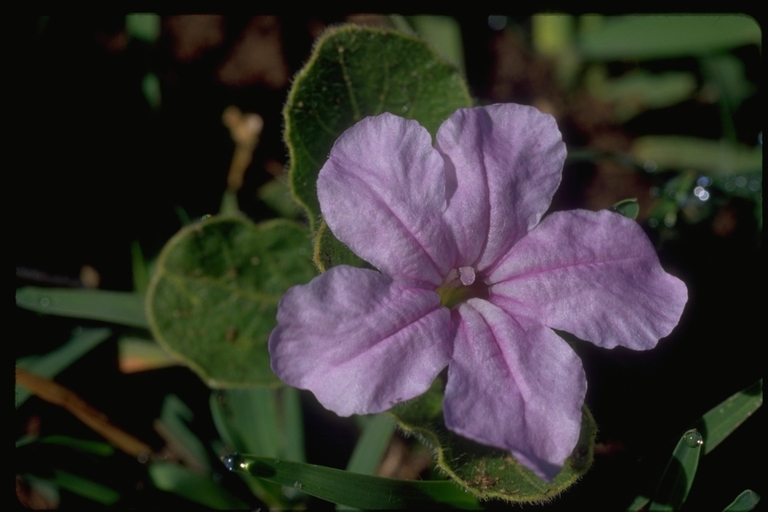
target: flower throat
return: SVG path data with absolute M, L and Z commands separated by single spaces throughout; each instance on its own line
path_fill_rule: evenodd
M 476 275 L 472 266 L 465 266 L 458 269 L 452 269 L 448 274 L 441 285 L 436 291 L 440 297 L 440 301 L 441 305 L 450 309 L 471 298 L 477 298 L 488 299 L 489 295 L 488 287 L 481 279 L 476 279 Z

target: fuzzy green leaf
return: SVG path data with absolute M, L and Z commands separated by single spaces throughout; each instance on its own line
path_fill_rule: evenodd
M 315 239 L 313 260 L 318 269 L 323 272 L 334 266 L 343 264 L 358 267 L 364 267 L 369 266 L 366 262 L 355 254 L 344 244 L 335 237 L 326 224 L 325 220 L 321 220 Z
M 310 259 L 311 249 L 308 231 L 295 223 L 280 220 L 257 225 L 241 217 L 211 217 L 184 228 L 169 241 L 159 256 L 156 272 L 151 281 L 147 298 L 147 314 L 153 334 L 164 348 L 182 360 L 200 375 L 213 388 L 229 387 L 276 386 L 281 382 L 271 371 L 267 347 L 268 337 L 275 325 L 278 301 L 290 286 L 307 282 L 316 274 Z
M 421 40 L 397 32 L 349 25 L 329 30 L 318 40 L 309 63 L 296 77 L 284 111 L 286 125 L 285 138 L 290 158 L 289 182 L 296 199 L 306 209 L 313 232 L 317 228 L 320 217 L 316 188 L 317 176 L 334 142 L 342 132 L 365 117 L 388 112 L 418 121 L 434 135 L 440 124 L 458 108 L 472 106 L 466 84 L 458 71 L 443 60 Z
M 518 463 L 508 452 L 481 445 L 453 433 L 445 427 L 442 411 L 443 388 L 442 379 L 438 378 L 426 393 L 412 400 L 397 405 L 391 411 L 404 431 L 415 435 L 433 450 L 438 466 L 455 481 L 480 499 L 496 498 L 511 502 L 539 502 L 549 500 L 570 486 L 588 470 L 593 460 L 596 426 L 591 414 L 587 408 L 583 408 L 581 433 L 578 443 L 570 457 L 566 459 L 564 467 L 551 484 L 543 481 L 527 468 Z

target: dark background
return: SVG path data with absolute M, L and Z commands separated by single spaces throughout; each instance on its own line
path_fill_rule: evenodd
M 123 17 L 54 16 L 27 21 L 20 84 L 17 162 L 7 166 L 16 183 L 9 192 L 14 206 L 16 286 L 79 286 L 83 265 L 97 270 L 100 289 L 132 290 L 130 246 L 137 239 L 145 255 L 152 258 L 181 226 L 179 207 L 192 219 L 218 211 L 234 146 L 220 116 L 229 104 L 264 117 L 264 131 L 238 198 L 242 210 L 256 222 L 276 215 L 255 194 L 286 162 L 281 112 L 292 77 L 309 57 L 313 40 L 326 27 L 347 18 L 296 16 L 163 17 L 160 39 L 153 45 L 127 36 Z M 544 508 L 556 510 L 625 508 L 644 485 L 657 479 L 680 435 L 708 409 L 762 377 L 764 332 L 758 325 L 764 309 L 761 239 L 753 204 L 745 198 L 720 197 L 716 211 L 699 223 L 679 222 L 669 236 L 645 225 L 666 269 L 687 282 L 690 298 L 680 326 L 653 351 L 603 350 L 586 343 L 576 343 L 590 383 L 587 400 L 599 427 L 595 465 L 582 481 Z M 649 134 L 682 134 L 718 139 L 722 130 L 717 107 L 692 101 L 644 113 L 621 126 L 609 107 L 578 89 L 563 91 L 554 78 L 554 65 L 532 54 L 528 40 L 530 26 L 527 18 L 510 18 L 510 30 L 493 31 L 485 15 L 460 18 L 468 84 L 478 103 L 515 102 L 553 108 L 569 147 L 625 152 L 634 137 Z M 181 367 L 124 375 L 118 371 L 116 345 L 108 341 L 56 378 L 129 432 L 159 448 L 162 442 L 151 426 L 167 393 L 178 394 L 195 412 L 194 428 L 204 442 L 217 437 L 208 408 L 208 390 L 193 373 Z M 746 487 L 764 496 L 762 408 L 715 451 L 703 458 L 686 508 L 690 510 L 721 510 Z M 143 508 L 195 505 L 150 488 L 145 468 L 126 456 L 74 459 L 64 450 L 17 450 L 16 473 L 65 468 L 79 474 L 91 474 L 125 495 L 119 506 Z M 638 197 L 642 208 L 640 222 L 646 222 L 654 180 L 611 162 L 569 162 L 552 209 L 604 208 L 625 197 Z M 311 395 L 305 394 L 308 461 L 343 468 L 354 444 L 355 424 L 321 410 Z M 14 310 L 18 330 L 10 338 L 16 357 L 45 353 L 67 340 L 73 327 L 90 323 Z M 31 432 L 100 439 L 67 413 L 33 397 L 15 413 L 15 437 Z M 754 145 L 759 126 L 760 95 L 755 92 L 734 115 L 739 141 Z M 748 46 L 733 51 L 744 62 L 748 78 L 760 87 L 761 63 L 758 47 Z M 141 81 L 150 70 L 160 78 L 162 96 L 161 108 L 153 109 L 142 94 Z M 695 69 L 693 59 L 669 59 L 648 64 L 663 69 Z M 62 490 L 62 508 L 89 506 L 84 499 Z M 245 500 L 248 492 L 221 468 L 222 477 Z M 613 63 L 617 74 L 630 63 Z M 355 20 L 383 23 L 375 16 Z

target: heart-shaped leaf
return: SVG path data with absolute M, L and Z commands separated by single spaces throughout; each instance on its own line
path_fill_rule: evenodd
M 269 334 L 275 326 L 278 301 L 290 286 L 307 282 L 316 274 L 310 259 L 311 243 L 306 229 L 290 221 L 278 220 L 256 225 L 241 217 L 212 217 L 184 228 L 169 241 L 159 256 L 156 273 L 151 281 L 147 297 L 147 314 L 152 332 L 163 347 L 181 359 L 214 388 L 280 385 L 280 380 L 271 372 L 267 347 Z
M 458 70 L 443 60 L 425 43 L 417 38 L 396 32 L 350 25 L 329 30 L 318 41 L 310 60 L 294 81 L 284 112 L 286 125 L 285 138 L 290 157 L 289 181 L 296 199 L 306 209 L 313 232 L 317 229 L 321 216 L 316 190 L 317 176 L 334 142 L 342 132 L 365 117 L 388 112 L 418 121 L 434 135 L 440 124 L 458 108 L 472 106 L 466 85 Z

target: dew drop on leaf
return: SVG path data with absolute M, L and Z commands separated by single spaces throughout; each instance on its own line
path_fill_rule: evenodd
M 236 452 L 231 454 L 227 455 L 222 458 L 222 462 L 229 471 L 235 471 L 239 469 L 242 465 L 242 457 Z
M 684 434 L 684 438 L 687 445 L 691 448 L 695 448 L 700 447 L 703 443 L 703 439 L 701 435 L 697 430 L 693 429 L 694 430 L 690 430 Z

